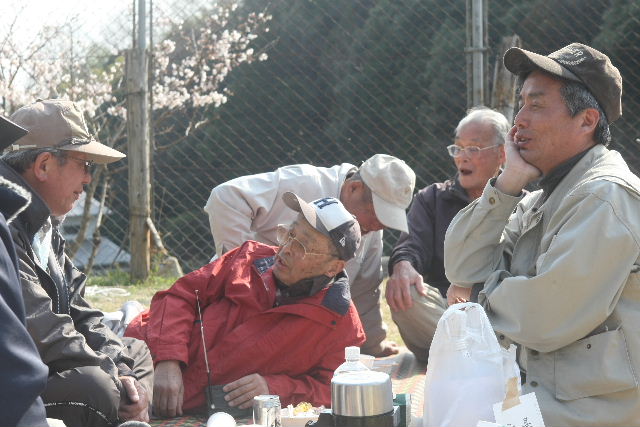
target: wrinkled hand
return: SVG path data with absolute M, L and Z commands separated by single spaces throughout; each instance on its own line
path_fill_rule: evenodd
M 410 286 L 415 286 L 417 291 L 421 295 L 426 296 L 426 290 L 423 285 L 423 278 L 414 268 L 409 261 L 404 260 L 396 263 L 393 267 L 393 274 L 389 278 L 386 285 L 385 296 L 388 303 L 392 311 L 401 311 L 412 307 L 413 302 L 410 290 Z
M 468 302 L 470 299 L 472 288 L 467 288 L 453 284 L 451 284 L 447 291 L 447 301 L 448 305 L 452 305 L 458 303 Z
M 226 394 L 225 398 L 230 406 L 237 406 L 242 409 L 250 408 L 253 404 L 253 398 L 258 395 L 266 394 L 270 394 L 267 382 L 264 377 L 258 374 L 250 374 L 230 383 L 226 384 L 223 388 L 223 390 Z
M 121 420 L 127 421 L 131 420 L 136 421 L 149 422 L 149 396 L 147 391 L 143 385 L 133 377 L 127 376 L 123 376 L 119 378 L 123 386 L 119 408 L 118 415 Z
M 170 360 L 160 362 L 156 365 L 154 375 L 154 384 L 153 409 L 155 414 L 164 417 L 173 417 L 183 415 L 182 409 L 184 393 L 184 388 L 182 374 L 179 361 Z
M 514 196 L 519 195 L 522 189 L 529 183 L 537 179 L 541 176 L 541 171 L 537 168 L 523 159 L 517 144 L 514 140 L 514 136 L 517 130 L 517 126 L 513 126 L 507 135 L 505 143 L 506 155 L 506 159 L 503 171 L 498 177 L 496 181 L 495 187 L 503 192 Z

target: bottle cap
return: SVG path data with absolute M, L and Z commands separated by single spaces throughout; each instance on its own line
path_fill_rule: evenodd
M 354 359 L 358 360 L 360 355 L 360 348 L 356 346 L 348 346 L 350 347 L 345 347 L 345 359 L 350 360 Z

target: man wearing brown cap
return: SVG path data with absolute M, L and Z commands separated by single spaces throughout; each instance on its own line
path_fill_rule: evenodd
M 396 343 L 386 340 L 386 330 L 380 310 L 380 285 L 382 281 L 382 229 L 387 228 L 408 232 L 406 210 L 411 202 L 415 183 L 415 172 L 403 161 L 388 154 L 376 154 L 365 161 L 359 168 L 348 163 L 327 167 L 319 167 L 307 164 L 283 166 L 275 171 L 240 177 L 218 185 L 213 189 L 204 209 L 208 213 L 217 256 L 247 240 L 254 240 L 273 245 L 277 244 L 276 233 L 278 224 L 291 222 L 296 215 L 281 200 L 282 193 L 293 191 L 305 200 L 312 200 L 324 197 L 334 197 L 340 200 L 349 212 L 357 218 L 363 234 L 363 240 L 357 253 L 347 264 L 346 269 L 349 279 L 351 295 L 361 318 L 367 338 L 361 349 L 362 353 L 378 356 L 388 356 L 399 352 Z
M 605 148 L 610 139 L 609 124 L 621 116 L 621 75 L 606 55 L 588 46 L 574 43 L 546 56 L 516 48 L 508 50 L 504 58 L 505 67 L 520 77 L 520 108 L 507 141 L 507 158 L 503 173 L 488 183 L 482 196 L 455 217 L 446 235 L 445 246 L 445 266 L 447 277 L 459 286 L 452 288 L 449 296 L 476 299 L 483 304 L 501 343 L 515 342 L 519 347 L 519 363 L 523 373 L 523 393 L 535 392 L 546 426 L 620 426 L 637 425 L 640 418 L 640 392 L 637 376 L 640 371 L 640 193 L 640 179 L 631 172 L 619 153 Z M 522 197 L 524 185 L 539 177 L 542 190 Z
M 123 154 L 98 142 L 89 134 L 82 114 L 72 102 L 60 100 L 38 101 L 16 111 L 10 119 L 30 132 L 10 146 L 0 162 L 0 177 L 25 188 L 32 202 L 10 225 L 11 235 L 16 246 L 28 329 L 50 374 L 42 396 L 48 417 L 62 419 L 67 426 L 110 426 L 121 420 L 148 420 L 148 407 L 152 390 L 152 368 L 150 355 L 145 344 L 137 340 L 121 340 L 102 323 L 103 314 L 89 306 L 83 297 L 86 276 L 76 269 L 64 252 L 64 242 L 58 228 L 63 218 L 72 208 L 91 179 L 90 167 L 93 162 L 108 163 L 124 158 Z

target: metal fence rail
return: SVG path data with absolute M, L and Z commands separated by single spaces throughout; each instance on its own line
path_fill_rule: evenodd
M 151 7 L 153 59 L 149 85 L 154 88 L 152 171 L 153 221 L 169 253 L 177 257 L 187 272 L 209 261 L 214 249 L 207 218 L 202 209 L 213 186 L 241 175 L 263 172 L 288 164 L 304 162 L 327 167 L 342 162 L 359 163 L 375 153 L 384 152 L 404 159 L 417 173 L 417 189 L 451 176 L 455 168 L 444 147 L 451 142 L 453 129 L 469 105 L 467 63 L 470 52 L 467 31 L 469 1 L 446 2 L 434 0 L 246 0 L 234 6 L 231 2 L 186 2 L 154 0 Z M 613 143 L 636 172 L 640 167 L 636 138 L 637 130 L 640 29 L 640 0 L 509 0 L 501 2 L 485 0 L 485 103 L 490 104 L 494 73 L 503 38 L 517 34 L 524 48 L 546 54 L 576 40 L 606 52 L 620 69 L 624 79 L 623 116 L 612 128 Z M 103 37 L 74 52 L 95 69 L 122 65 L 122 48 L 131 46 L 133 11 L 130 1 L 116 2 L 122 13 L 110 22 L 101 22 Z M 106 205 L 109 209 L 100 234 L 128 251 L 128 191 L 126 161 L 109 167 Z M 215 85 L 219 98 L 198 104 L 194 99 L 203 99 L 202 82 L 187 75 L 193 70 L 206 73 L 212 71 L 185 66 L 181 73 L 171 74 L 172 63 L 179 67 L 191 56 L 210 67 L 229 65 Z M 118 73 L 112 79 L 113 98 L 95 109 L 113 113 L 100 129 L 100 136 L 122 149 L 126 136 L 112 137 L 124 120 L 117 112 L 125 98 Z M 236 46 L 235 56 L 216 47 L 199 57 L 204 45 L 235 32 L 251 35 L 247 46 Z M 172 103 L 162 99 L 172 86 L 171 76 L 181 79 L 186 96 Z M 398 235 L 385 232 L 385 249 L 388 254 Z M 7 91 L 1 92 L 8 113 L 21 101 L 7 102 Z M 93 197 L 100 200 L 101 180 Z M 82 29 L 81 16 L 72 24 Z M 57 86 L 61 97 L 69 94 Z

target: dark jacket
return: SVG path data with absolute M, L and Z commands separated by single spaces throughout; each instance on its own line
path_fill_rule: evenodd
M 46 426 L 46 415 L 40 395 L 46 386 L 48 370 L 41 360 L 26 327 L 24 305 L 18 277 L 18 261 L 6 219 L 10 221 L 29 204 L 28 192 L 12 184 L 0 177 L 0 326 L 0 388 L 0 426 Z
M 50 213 L 44 201 L 31 188 L 23 178 L 4 162 L 0 161 L 0 176 L 22 186 L 30 192 L 32 201 L 28 208 L 21 212 L 10 226 L 19 261 L 20 276 L 27 317 L 27 326 L 44 362 L 52 373 L 83 366 L 99 366 L 113 376 L 132 375 L 133 360 L 128 356 L 126 347 L 116 335 L 102 323 L 103 313 L 92 308 L 83 297 L 86 276 L 76 268 L 64 252 L 65 242 L 58 229 L 59 222 L 53 218 L 52 247 L 49 256 L 47 272 L 37 262 L 32 246 L 34 235 L 42 227 Z
M 408 213 L 409 233 L 402 233 L 392 252 L 389 263 L 389 274 L 393 274 L 393 267 L 398 261 L 407 260 L 423 276 L 423 280 L 430 285 L 437 288 L 444 298 L 450 283 L 445 276 L 444 267 L 444 239 L 447 228 L 456 214 L 470 203 L 468 195 L 460 185 L 457 179 L 433 184 L 422 189 L 415 195 Z

